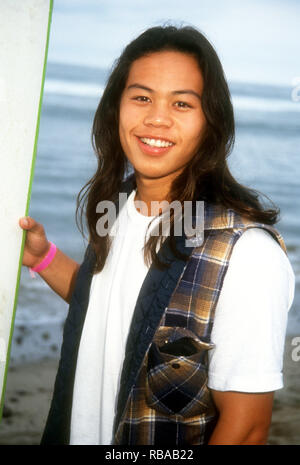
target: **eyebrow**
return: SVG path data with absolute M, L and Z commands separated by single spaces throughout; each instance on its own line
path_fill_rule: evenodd
M 198 93 L 191 89 L 185 89 L 181 90 L 175 90 L 171 92 L 172 94 L 177 95 L 184 94 L 188 94 L 193 95 L 201 101 L 201 97 Z M 128 90 L 133 88 L 140 89 L 147 91 L 150 93 L 153 93 L 154 91 L 154 90 L 146 86 L 136 83 L 132 84 L 127 87 Z

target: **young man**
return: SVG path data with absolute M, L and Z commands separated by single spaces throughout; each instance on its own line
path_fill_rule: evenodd
M 61 358 L 50 412 L 43 439 L 43 444 L 128 444 L 180 445 L 213 444 L 265 444 L 271 419 L 274 390 L 282 387 L 282 361 L 287 315 L 293 299 L 294 278 L 282 238 L 273 227 L 278 211 L 263 209 L 255 192 L 240 185 L 230 174 L 226 161 L 234 140 L 234 117 L 228 89 L 221 65 L 213 48 L 202 34 L 193 28 L 157 27 L 148 30 L 125 48 L 109 79 L 94 119 L 93 141 L 99 162 L 97 172 L 79 194 L 77 206 L 84 205 L 90 241 L 81 267 L 57 249 L 50 261 L 48 256 L 49 244 L 42 226 L 31 218 L 19 224 L 28 231 L 23 264 L 34 269 L 37 264 L 41 277 L 71 306 L 65 326 Z M 204 202 L 204 242 L 193 247 L 186 245 L 185 234 L 175 235 L 175 220 L 172 214 L 168 238 L 151 235 L 164 210 L 157 202 Z M 109 235 L 99 235 L 99 221 L 105 212 L 98 208 L 100 201 L 113 201 L 120 211 Z M 130 196 L 123 208 L 117 203 L 120 191 Z M 130 164 L 135 172 L 125 178 Z

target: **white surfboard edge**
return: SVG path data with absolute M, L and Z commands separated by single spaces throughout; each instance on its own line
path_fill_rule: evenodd
M 1 179 L 0 186 L 0 343 L 0 422 L 2 418 L 7 377 L 17 303 L 25 241 L 25 233 L 18 225 L 19 218 L 28 215 L 34 173 L 47 60 L 53 5 L 53 0 L 1 0 L 0 29 L 0 172 Z

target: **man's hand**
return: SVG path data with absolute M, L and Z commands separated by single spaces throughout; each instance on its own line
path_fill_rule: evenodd
M 60 250 L 60 249 L 56 248 L 56 253 L 52 261 L 46 268 L 39 272 L 39 274 L 54 291 L 69 304 L 75 285 L 76 278 L 79 267 L 78 263 L 66 255 Z M 23 265 L 30 267 L 33 267 L 40 263 L 46 255 L 49 249 L 50 245 L 47 239 L 43 225 L 37 222 L 32 217 L 24 217 L 19 219 L 19 226 L 26 231 L 26 238 L 23 259 Z

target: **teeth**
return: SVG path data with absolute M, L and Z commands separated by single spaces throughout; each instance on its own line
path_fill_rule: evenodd
M 141 138 L 140 139 L 141 141 L 146 144 L 151 146 L 158 147 L 168 147 L 174 145 L 173 143 L 162 140 L 157 139 Z

